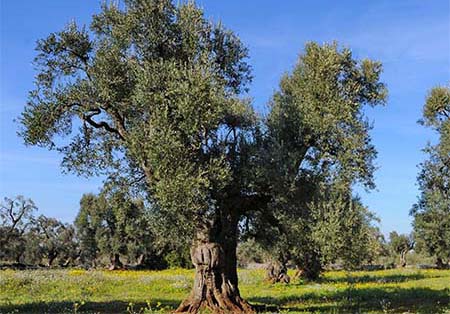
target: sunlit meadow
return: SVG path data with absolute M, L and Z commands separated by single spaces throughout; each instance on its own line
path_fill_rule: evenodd
M 288 285 L 280 284 L 271 284 L 265 281 L 263 270 L 239 270 L 241 294 L 264 313 L 450 313 L 450 270 L 431 270 L 405 269 L 397 270 L 345 272 L 341 271 L 326 272 L 320 281 L 315 283 L 295 282 Z M 0 313 L 170 313 L 185 296 L 189 293 L 193 279 L 193 270 L 172 269 L 161 271 L 103 271 L 65 270 L 37 270 L 19 271 L 5 270 L 0 272 Z

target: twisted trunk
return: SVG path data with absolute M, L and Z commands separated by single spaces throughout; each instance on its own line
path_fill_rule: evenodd
M 113 270 L 122 269 L 123 267 L 123 265 L 121 261 L 120 260 L 120 255 L 118 254 L 112 254 L 110 258 L 111 266 L 110 264 L 109 270 Z
M 214 226 L 205 231 L 199 231 L 191 249 L 191 260 L 195 267 L 194 285 L 190 294 L 179 306 L 175 313 L 196 313 L 202 308 L 206 307 L 214 313 L 255 313 L 250 304 L 241 298 L 238 287 L 237 264 L 236 252 L 237 242 L 237 219 L 231 219 L 228 216 L 226 220 L 216 221 Z
M 409 251 L 404 250 L 402 252 L 401 250 L 400 257 L 400 267 L 405 268 L 407 264 L 406 260 L 406 256 L 408 252 Z
M 278 261 L 273 261 L 275 262 L 270 263 L 267 268 L 267 280 L 273 283 L 281 282 L 282 283 L 288 283 L 290 282 L 290 278 L 288 274 L 287 275 L 287 270 L 286 263 Z
M 139 267 L 140 267 L 144 266 L 145 262 L 145 256 L 144 254 L 140 254 L 137 259 L 137 261 L 136 265 Z
M 23 252 L 23 250 L 19 250 L 19 252 L 15 254 L 15 262 L 18 264 L 20 264 L 22 260 Z
M 297 263 L 296 267 L 296 271 L 294 277 L 296 279 L 300 278 L 309 281 L 313 281 L 318 279 L 322 270 L 322 265 L 320 260 L 320 256 L 315 252 L 309 252 L 304 254 L 305 255 L 302 261 Z
M 50 250 L 47 257 L 48 261 L 47 266 L 50 267 L 54 264 L 53 263 L 56 258 L 58 254 L 55 250 Z
M 436 261 L 436 267 L 439 269 L 446 269 L 448 266 L 448 262 L 444 263 L 443 259 L 440 257 L 438 257 Z

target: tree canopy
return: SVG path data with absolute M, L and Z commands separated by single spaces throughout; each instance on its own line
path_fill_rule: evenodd
M 381 64 L 370 60 L 356 60 L 349 49 L 339 47 L 336 43 L 320 45 L 308 42 L 293 71 L 282 78 L 279 91 L 275 93 L 270 104 L 270 112 L 265 122 L 266 131 L 259 157 L 262 161 L 263 175 L 260 179 L 270 192 L 271 200 L 267 210 L 261 215 L 256 215 L 256 227 L 263 229 L 258 238 L 279 239 L 283 247 L 281 255 L 290 256 L 309 278 L 316 278 L 320 269 L 320 249 L 313 236 L 314 231 L 318 225 L 318 216 L 331 206 L 333 211 L 339 211 L 338 204 L 342 205 L 340 210 L 347 211 L 350 207 L 353 185 L 359 183 L 369 189 L 374 188 L 373 175 L 374 167 L 373 160 L 377 156 L 369 134 L 371 126 L 364 114 L 364 105 L 372 106 L 384 104 L 387 94 L 386 87 L 380 82 Z M 283 234 L 278 237 L 273 234 Z
M 428 95 L 423 111 L 423 118 L 420 123 L 435 130 L 439 136 L 438 144 L 433 145 L 429 144 L 424 150 L 430 157 L 421 164 L 421 170 L 418 176 L 418 182 L 421 193 L 417 204 L 412 208 L 411 213 L 414 217 L 414 229 L 418 248 L 437 258 L 437 264 L 442 268 L 450 259 L 450 144 L 450 87 L 434 87 Z
M 234 33 L 207 20 L 200 9 L 190 2 L 176 6 L 169 0 L 125 0 L 124 6 L 105 4 L 99 14 L 93 16 L 89 30 L 74 23 L 38 42 L 36 89 L 30 92 L 29 101 L 20 119 L 23 127 L 20 133 L 27 144 L 55 149 L 63 154 L 62 167 L 67 171 L 88 176 L 104 174 L 111 180 L 145 195 L 148 207 L 165 222 L 168 230 L 179 237 L 192 239 L 191 259 L 196 268 L 195 283 L 191 294 L 176 311 L 195 313 L 204 305 L 215 311 L 239 313 L 253 311 L 250 305 L 241 298 L 238 290 L 236 249 L 239 229 L 244 218 L 251 222 L 256 229 L 266 224 L 285 235 L 291 226 L 286 221 L 294 220 L 302 227 L 298 230 L 301 243 L 309 242 L 314 220 L 309 205 L 320 200 L 331 187 L 338 187 L 343 199 L 351 200 L 351 187 L 358 183 L 372 189 L 375 152 L 369 135 L 370 125 L 364 115 L 364 106 L 384 104 L 387 90 L 380 80 L 382 68 L 379 62 L 355 59 L 349 49 L 342 49 L 336 44 L 307 43 L 294 70 L 282 78 L 279 90 L 273 97 L 268 116 L 262 119 L 255 112 L 245 93 L 251 77 L 247 50 Z M 123 248 L 112 240 L 110 250 L 120 252 Z M 98 202 L 89 195 L 83 202 Z
M 156 254 L 155 237 L 149 222 L 150 217 L 145 209 L 143 199 L 133 198 L 124 191 L 105 187 L 99 195 L 89 194 L 84 194 L 80 201 L 80 210 L 75 221 L 82 253 L 81 258 L 85 264 L 95 264 L 97 259 L 101 256 L 108 256 L 110 260 L 110 269 L 116 269 L 124 266 L 119 256 L 127 256 L 127 263 L 135 263 L 137 267 L 143 267 L 145 263 L 153 268 L 159 268 L 158 259 L 160 259 Z

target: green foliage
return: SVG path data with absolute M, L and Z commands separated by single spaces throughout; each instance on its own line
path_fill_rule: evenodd
M 325 265 L 331 263 L 340 263 L 346 269 L 357 269 L 365 263 L 371 263 L 382 254 L 382 249 L 383 239 L 377 227 L 372 223 L 378 219 L 361 203 L 359 198 L 346 199 L 340 198 L 334 197 L 325 199 L 322 204 L 315 208 L 313 214 L 316 218 L 316 224 L 313 230 L 313 237 L 321 251 L 322 261 Z
M 450 108 L 450 87 L 436 87 L 431 90 L 428 96 L 423 110 L 423 120 L 420 122 L 427 126 L 430 126 L 437 129 L 441 129 L 444 125 L 448 123 Z
M 74 259 L 77 251 L 77 246 L 74 229 L 71 225 L 62 223 L 56 219 L 45 217 L 43 214 L 36 218 L 32 213 L 38 209 L 31 199 L 26 199 L 22 196 L 18 196 L 14 199 L 6 198 L 1 206 L 0 216 L 1 220 L 0 227 L 0 260 L 33 265 L 39 264 L 45 260 L 48 266 L 52 265 L 53 261 L 57 260 L 62 264 L 66 266 L 70 261 Z
M 114 4 L 104 4 L 101 12 L 93 17 L 89 32 L 73 23 L 61 32 L 53 33 L 38 43 L 36 89 L 30 93 L 29 101 L 20 119 L 23 127 L 20 133 L 27 144 L 56 149 L 64 155 L 62 165 L 65 170 L 88 176 L 103 173 L 126 179 L 128 183 L 145 189 L 159 210 L 173 216 L 178 228 L 191 226 L 191 235 L 193 222 L 205 223 L 215 211 L 213 205 L 219 202 L 217 193 L 232 181 L 232 159 L 226 156 L 237 149 L 240 132 L 254 123 L 254 115 L 248 102 L 237 97 L 251 78 L 246 61 L 247 50 L 233 33 L 221 26 L 213 24 L 204 17 L 202 11 L 190 2 L 174 6 L 170 0 L 126 1 L 124 9 Z M 61 137 L 69 141 L 56 140 Z
M 16 262 L 23 262 L 24 247 L 27 243 L 27 234 L 34 220 L 33 212 L 38 208 L 31 199 L 27 199 L 20 195 L 13 199 L 6 197 L 0 205 L 0 259 L 13 261 Z
M 442 266 L 450 260 L 450 197 L 449 193 L 450 189 L 450 88 L 446 87 L 437 87 L 432 89 L 426 101 L 423 112 L 423 119 L 421 123 L 434 129 L 439 135 L 439 142 L 435 145 L 428 145 L 425 151 L 429 155 L 429 159 L 421 164 L 421 171 L 418 177 L 418 181 L 421 192 L 418 203 L 416 203 L 410 213 L 414 216 L 414 229 L 418 249 L 423 251 L 437 258 L 439 266 Z
M 410 250 L 413 248 L 414 244 L 413 240 L 412 240 L 411 236 L 406 235 L 404 234 L 400 234 L 400 236 L 397 232 L 393 231 L 394 232 L 391 232 L 389 236 L 390 240 L 390 245 L 394 253 L 399 253 L 405 250 Z
M 300 268 L 312 269 L 311 276 L 316 277 L 323 258 L 320 245 L 317 241 L 321 228 L 318 224 L 320 219 L 328 219 L 323 212 L 327 212 L 340 221 L 336 221 L 340 228 L 345 228 L 349 231 L 356 226 L 368 228 L 366 215 L 361 208 L 351 213 L 351 186 L 359 182 L 367 188 L 373 188 L 373 163 L 376 153 L 369 135 L 370 125 L 364 116 L 363 109 L 365 105 L 374 106 L 384 104 L 387 92 L 384 84 L 380 82 L 381 64 L 370 60 L 356 60 L 349 49 L 340 49 L 337 44 L 319 45 L 315 43 L 308 43 L 292 73 L 285 75 L 280 84 L 280 90 L 272 97 L 271 110 L 267 118 L 267 134 L 261 155 L 263 159 L 263 182 L 270 185 L 272 199 L 267 212 L 260 216 L 255 224 L 263 229 L 263 233 L 270 239 L 277 239 L 277 254 L 296 261 Z M 335 237 L 331 243 L 338 244 L 340 240 Z M 368 231 L 359 230 L 360 237 Z M 352 256 L 345 260 L 356 260 Z M 347 211 L 347 215 L 337 215 Z M 335 235 L 340 232 L 336 228 Z
M 389 245 L 393 254 L 401 256 L 400 257 L 400 262 L 402 267 L 406 266 L 406 257 L 407 253 L 413 249 L 415 244 L 415 243 L 411 235 L 401 234 L 399 235 L 396 231 L 392 231 L 389 236 L 390 240 Z
M 80 250 L 80 259 L 83 264 L 93 264 L 96 258 L 99 250 L 96 237 L 96 232 L 100 225 L 100 220 L 97 210 L 96 212 L 97 201 L 96 203 L 97 197 L 92 194 L 84 194 L 80 201 L 80 209 L 74 223 L 77 231 L 77 236 L 79 240 Z
M 192 268 L 192 264 L 190 254 L 190 249 L 187 245 L 183 248 L 178 249 L 180 250 L 173 250 L 169 251 L 165 254 L 164 259 L 167 264 L 168 268 L 182 268 L 187 269 Z
M 54 260 L 58 258 L 62 264 L 69 263 L 77 254 L 77 244 L 75 240 L 75 233 L 73 227 L 67 224 L 64 224 L 54 218 L 50 218 L 40 215 L 36 220 L 28 235 L 29 238 L 33 238 L 33 242 L 37 247 L 39 255 L 39 260 L 46 259 L 46 263 L 48 266 L 52 266 Z M 30 242 L 26 245 L 29 246 Z
M 284 185 L 293 183 L 299 176 L 308 174 L 307 170 L 318 172 L 325 175 L 339 174 L 339 180 L 346 182 L 360 182 L 369 187 L 373 186 L 372 178 L 374 166 L 372 162 L 376 154 L 368 133 L 370 126 L 363 114 L 362 108 L 366 105 L 376 106 L 385 102 L 387 92 L 384 84 L 379 81 L 382 68 L 380 63 L 369 60 L 355 60 L 349 48 L 340 50 L 336 44 L 326 44 L 322 46 L 315 43 L 308 43 L 292 73 L 285 75 L 280 84 L 280 91 L 274 95 L 267 123 L 269 130 L 272 156 L 277 167 L 272 168 L 279 174 L 274 178 L 282 178 Z
M 31 91 L 27 105 L 20 118 L 24 143 L 55 149 L 63 154 L 62 169 L 86 176 L 106 174 L 110 183 L 101 195 L 84 195 L 76 222 L 85 261 L 91 262 L 107 252 L 117 260 L 120 255 L 149 254 L 152 248 L 141 247 L 139 243 L 157 243 L 158 248 L 173 251 L 186 248 L 186 243 L 193 239 L 219 243 L 230 252 L 225 253 L 227 261 L 233 264 L 239 226 L 248 225 L 247 236 L 255 236 L 266 246 L 271 247 L 279 259 L 292 260 L 308 270 L 315 278 L 325 256 L 320 247 L 320 222 L 329 218 L 312 209 L 326 207 L 325 201 L 339 204 L 329 209 L 339 220 L 334 234 L 345 236 L 345 248 L 352 247 L 355 252 L 341 250 L 345 260 L 354 265 L 361 263 L 359 255 L 367 251 L 367 247 L 357 247 L 359 240 L 370 234 L 370 215 L 363 205 L 353 206 L 352 186 L 359 183 L 368 189 L 374 188 L 373 175 L 376 152 L 369 135 L 371 126 L 364 115 L 364 107 L 384 104 L 388 92 L 380 79 L 382 68 L 379 62 L 355 59 L 349 49 L 341 49 L 336 43 L 323 45 L 308 43 L 292 73 L 286 74 L 271 101 L 270 111 L 266 119 L 258 119 L 250 103 L 243 95 L 251 78 L 247 50 L 236 35 L 222 26 L 208 21 L 201 10 L 192 1 L 175 6 L 170 0 L 128 0 L 122 5 L 105 3 L 90 24 L 90 31 L 74 23 L 38 42 L 36 89 Z M 145 206 L 150 210 L 152 219 L 146 222 L 139 219 Z M 179 259 L 168 256 L 169 264 Z M 139 194 L 142 198 L 130 198 L 130 194 Z
M 239 243 L 237 249 L 238 265 L 241 267 L 245 267 L 252 263 L 262 263 L 266 262 L 268 253 L 264 249 L 254 238 L 251 238 Z
M 75 223 L 80 241 L 81 257 L 85 263 L 95 264 L 96 259 L 101 256 L 108 256 L 122 255 L 127 257 L 127 262 L 134 263 L 157 262 L 150 259 L 155 257 L 154 236 L 148 222 L 149 217 L 146 211 L 142 200 L 133 198 L 125 191 L 107 186 L 98 196 L 90 194 L 84 194 L 80 202 L 80 211 L 76 219 Z

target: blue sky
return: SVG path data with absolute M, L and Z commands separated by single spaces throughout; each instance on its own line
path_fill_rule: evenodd
M 381 230 L 386 234 L 391 231 L 409 232 L 411 220 L 408 213 L 418 194 L 416 183 L 417 166 L 425 157 L 421 151 L 428 141 L 435 141 L 435 134 L 417 124 L 427 92 L 432 86 L 448 84 L 450 80 L 450 5 L 448 0 L 386 1 L 308 1 L 230 0 L 226 1 L 198 0 L 208 16 L 237 32 L 249 48 L 254 77 L 250 93 L 258 110 L 263 111 L 282 74 L 292 68 L 306 41 L 328 42 L 335 40 L 353 50 L 355 56 L 359 58 L 367 57 L 381 61 L 384 66 L 383 81 L 387 84 L 390 96 L 387 106 L 368 110 L 367 114 L 374 123 L 373 140 L 378 152 L 376 179 L 377 189 L 368 194 L 361 192 L 364 201 L 381 219 Z M 87 179 L 62 174 L 59 167 L 60 157 L 57 153 L 34 147 L 25 147 L 16 134 L 19 125 L 13 121 L 22 111 L 29 90 L 33 88 L 34 71 L 31 62 L 35 54 L 34 48 L 36 40 L 61 29 L 71 20 L 87 24 L 92 14 L 98 11 L 101 1 L 83 0 L 1 0 L 0 5 L 1 16 L 0 95 L 0 197 L 21 194 L 34 200 L 42 213 L 71 222 L 77 213 L 79 199 L 84 192 L 97 192 L 101 182 L 100 178 Z

